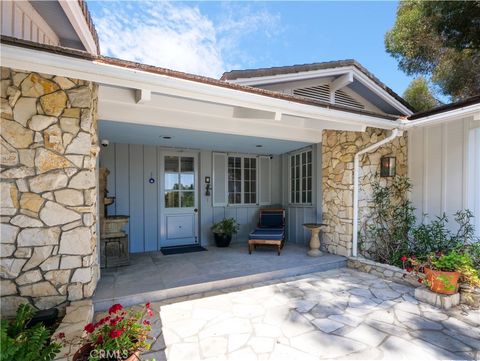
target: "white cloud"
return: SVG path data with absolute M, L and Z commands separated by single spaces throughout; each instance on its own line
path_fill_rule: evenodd
M 102 53 L 106 55 L 206 76 L 218 77 L 226 70 L 252 61 L 252 55 L 238 45 L 247 38 L 260 32 L 265 36 L 272 36 L 278 27 L 279 17 L 266 11 L 253 12 L 248 6 L 228 5 L 222 6 L 222 14 L 217 18 L 215 23 L 200 11 L 198 7 L 176 2 L 151 2 L 118 3 L 103 2 L 101 12 L 94 13 L 94 21 L 99 34 Z

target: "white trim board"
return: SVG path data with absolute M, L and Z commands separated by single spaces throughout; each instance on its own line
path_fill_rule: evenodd
M 1 48 L 2 65 L 8 67 L 92 81 L 99 83 L 133 89 L 147 89 L 154 92 L 204 101 L 237 106 L 241 106 L 268 111 L 277 111 L 289 115 L 320 120 L 326 120 L 335 123 L 345 123 L 358 126 L 358 132 L 369 126 L 385 129 L 392 129 L 399 126 L 398 122 L 370 115 L 354 113 L 294 102 L 262 95 L 169 76 L 161 74 L 155 74 L 135 69 L 129 69 L 122 67 L 35 50 L 2 44 Z

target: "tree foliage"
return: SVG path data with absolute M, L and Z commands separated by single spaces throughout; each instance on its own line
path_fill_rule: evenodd
M 454 101 L 480 93 L 480 1 L 432 1 L 409 0 L 401 2 L 397 10 L 397 17 L 394 26 L 385 36 L 386 51 L 399 61 L 399 67 L 409 75 L 420 75 L 431 76 L 431 80 L 444 94 L 450 96 Z
M 406 90 L 403 95 L 403 98 L 417 111 L 423 111 L 428 110 L 440 104 L 439 103 L 432 94 L 430 90 L 427 82 L 424 77 L 420 77 L 415 79 L 411 82 Z

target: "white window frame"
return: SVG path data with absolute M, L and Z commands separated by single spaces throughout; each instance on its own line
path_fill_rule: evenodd
M 250 154 L 236 154 L 228 153 L 226 159 L 227 164 L 226 171 L 226 182 L 227 180 L 226 189 L 227 196 L 226 199 L 228 207 L 243 206 L 255 206 L 259 205 L 259 156 Z M 241 198 L 241 203 L 230 203 L 229 198 L 229 169 L 229 165 L 228 167 L 230 157 L 237 158 L 241 158 L 241 192 L 240 190 Z M 244 159 L 246 158 L 255 159 L 256 161 L 255 172 L 256 170 L 255 185 L 255 189 L 256 203 L 245 203 L 245 191 L 244 187 L 245 177 Z
M 287 166 L 288 168 L 288 197 L 289 205 L 296 206 L 312 206 L 314 199 L 314 191 L 313 193 L 314 185 L 314 156 L 313 147 L 305 148 L 289 153 Z M 302 181 L 303 175 L 302 164 L 300 164 L 300 186 L 299 190 L 300 194 L 300 201 L 298 202 L 294 201 L 294 192 L 292 192 L 292 184 L 293 178 L 291 163 L 292 165 L 292 159 L 298 155 L 300 156 L 300 161 L 301 163 L 302 154 L 311 152 L 311 181 L 312 183 L 310 191 L 311 195 L 311 202 L 303 202 L 302 199 L 303 188 Z M 308 153 L 306 156 L 308 157 Z

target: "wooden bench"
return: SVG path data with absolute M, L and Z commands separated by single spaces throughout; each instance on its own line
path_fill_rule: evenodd
M 281 250 L 283 247 L 283 240 L 268 240 L 254 239 L 250 239 L 248 240 L 249 254 L 253 253 L 252 252 L 252 247 L 256 247 L 258 245 L 268 245 L 277 246 L 277 254 L 279 255 L 281 254 Z

